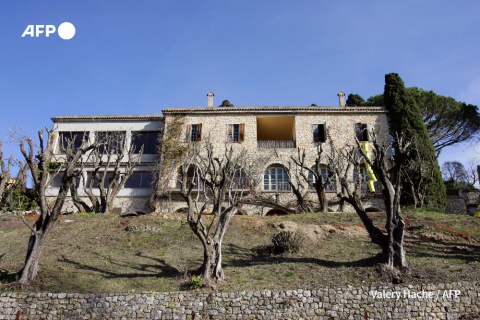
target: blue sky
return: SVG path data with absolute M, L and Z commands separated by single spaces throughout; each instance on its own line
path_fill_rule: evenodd
M 0 4 L 0 104 L 2 111 L 0 118 L 0 140 L 4 140 L 11 123 L 21 128 L 32 137 L 38 130 L 52 125 L 50 118 L 57 115 L 96 114 L 159 114 L 163 108 L 177 107 L 206 106 L 208 91 L 215 92 L 215 106 L 225 99 L 238 106 L 272 106 L 309 105 L 334 106 L 338 104 L 337 92 L 357 93 L 365 98 L 383 92 L 385 73 L 397 72 L 408 86 L 415 86 L 480 106 L 480 2 L 476 0 L 458 2 L 437 0 L 425 1 L 181 1 L 146 0 L 140 1 L 16 1 L 2 0 Z M 66 20 L 76 26 L 76 35 L 70 40 L 63 40 L 56 35 L 34 38 L 21 36 L 29 24 L 51 24 L 57 27 Z M 439 161 L 464 160 L 475 156 L 480 157 L 469 144 L 445 149 Z M 5 144 L 4 153 L 19 156 L 16 145 Z

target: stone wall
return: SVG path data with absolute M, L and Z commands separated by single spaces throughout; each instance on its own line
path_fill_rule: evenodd
M 150 198 L 149 196 L 117 196 L 114 200 L 113 206 L 114 212 L 120 214 L 124 214 L 132 211 L 137 212 L 143 212 L 147 213 L 146 207 Z M 66 200 L 62 209 L 62 212 L 71 212 L 76 213 L 78 211 L 70 197 L 69 196 Z M 90 200 L 85 197 L 81 197 L 81 200 L 85 201 L 86 203 L 90 204 Z M 51 197 L 47 197 L 47 202 L 49 199 L 53 202 L 57 198 Z
M 460 282 L 449 284 L 369 287 L 354 287 L 307 290 L 264 291 L 231 293 L 212 293 L 188 292 L 162 293 L 148 292 L 136 294 L 16 293 L 0 293 L 0 319 L 193 319 L 360 319 L 461 319 L 478 319 L 480 314 L 480 283 Z
M 455 189 L 447 189 L 447 203 L 445 213 L 450 214 L 468 214 L 473 216 L 476 212 L 480 211 L 480 205 L 479 207 L 480 199 L 480 192 L 466 192 L 461 190 Z

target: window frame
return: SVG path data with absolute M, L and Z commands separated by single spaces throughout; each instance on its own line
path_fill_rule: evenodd
M 186 126 L 186 130 L 185 141 L 188 142 L 196 142 L 201 141 L 202 129 L 202 123 L 197 123 L 199 124 L 189 124 Z M 195 134 L 195 135 L 193 134 L 194 132 Z
M 373 125 L 370 123 L 356 123 L 355 126 L 355 135 L 358 140 L 358 141 L 362 142 L 363 141 L 373 141 L 374 137 L 373 130 Z
M 335 192 L 337 191 L 335 175 L 333 175 L 333 179 L 331 179 L 330 183 L 325 187 L 325 191 L 328 192 Z M 328 177 L 329 173 L 331 172 L 329 168 L 326 166 L 321 165 L 320 168 L 321 173 L 324 180 L 325 182 Z M 309 171 L 307 176 L 309 181 L 315 182 L 315 176 Z M 310 192 L 311 191 L 317 191 L 314 187 L 309 184 L 308 188 Z M 312 170 L 316 171 L 316 168 L 312 168 Z M 321 171 L 326 169 L 325 173 Z
M 127 132 L 125 131 L 96 131 L 95 134 L 95 141 L 99 143 L 99 137 L 104 134 L 105 134 L 105 138 L 109 138 L 108 136 L 112 134 L 119 134 L 123 135 L 123 142 L 118 142 L 118 146 L 114 146 L 114 150 L 109 150 L 105 148 L 105 144 L 102 143 L 98 148 L 99 153 L 107 155 L 108 154 L 121 154 L 125 151 L 126 143 Z M 111 146 L 108 142 L 106 146 Z
M 135 143 L 135 139 L 140 135 L 147 135 L 147 139 L 145 144 L 143 144 L 144 148 L 143 153 L 145 155 L 153 154 L 157 154 L 158 141 L 159 135 L 162 133 L 159 131 L 131 131 L 131 145 L 132 147 Z M 139 154 L 142 145 L 135 145 L 134 155 L 135 154 Z M 150 145 L 149 141 L 150 137 L 150 134 L 154 135 L 154 146 Z M 153 147 L 153 153 L 148 153 L 150 152 Z M 147 148 L 144 146 L 148 145 L 149 147 Z
M 234 143 L 240 143 L 244 141 L 245 133 L 245 124 L 243 123 L 234 123 L 232 124 L 227 124 L 227 142 Z M 235 136 L 235 129 L 237 129 L 237 136 Z
M 284 166 L 280 165 L 270 165 L 264 173 L 263 184 L 263 191 L 272 191 L 279 192 L 283 191 L 290 192 L 292 188 L 288 182 L 288 173 Z M 272 176 L 272 170 L 275 170 L 275 172 Z M 279 172 L 280 169 L 284 172 Z M 278 177 L 282 177 L 279 179 Z
M 152 188 L 153 176 L 153 171 L 140 170 L 138 171 L 134 171 L 132 174 L 125 182 L 123 189 L 150 189 Z M 132 183 L 132 182 L 131 178 L 136 175 L 141 174 L 140 179 L 140 184 L 137 188 L 137 186 L 129 186 L 129 182 Z M 151 176 L 148 178 L 144 177 L 145 173 Z M 147 186 L 143 185 L 145 184 L 149 184 Z M 142 182 L 145 180 L 147 182 Z
M 313 142 L 316 143 L 323 143 L 327 141 L 327 123 L 325 122 L 323 123 L 313 124 L 312 127 Z M 316 135 L 315 133 L 317 130 L 318 134 Z
M 75 139 L 74 140 L 74 148 L 76 149 L 80 148 L 84 140 L 88 142 L 90 138 L 90 132 L 88 131 L 60 131 L 58 135 L 59 139 L 58 140 L 57 148 L 58 146 L 58 151 L 57 153 L 61 154 L 65 154 L 64 148 L 67 146 L 63 145 L 67 142 L 66 141 L 63 136 L 64 134 L 68 134 L 70 136 L 68 139 L 72 139 L 72 135 Z M 80 135 L 82 136 L 80 145 L 75 145 L 77 144 L 79 139 L 76 139 L 81 136 Z

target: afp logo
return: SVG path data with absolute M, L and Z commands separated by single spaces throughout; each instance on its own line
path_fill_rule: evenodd
M 58 26 L 58 30 L 54 25 L 28 25 L 21 37 L 29 36 L 32 37 L 41 37 L 43 36 L 48 37 L 52 34 L 54 34 L 57 30 L 59 37 L 65 40 L 69 40 L 74 37 L 76 31 L 75 27 L 72 23 L 68 22 L 64 22 Z

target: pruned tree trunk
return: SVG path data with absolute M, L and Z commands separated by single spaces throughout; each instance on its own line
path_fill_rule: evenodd
M 28 197 L 36 201 L 40 208 L 40 216 L 33 226 L 28 225 L 26 221 L 21 217 L 24 223 L 29 227 L 31 234 L 28 245 L 24 266 L 18 273 L 19 279 L 19 283 L 26 284 L 35 279 L 39 270 L 38 263 L 42 250 L 46 240 L 57 221 L 71 185 L 73 179 L 78 176 L 77 163 L 84 154 L 95 147 L 84 143 L 81 147 L 76 150 L 72 148 L 74 142 L 70 141 L 70 146 L 66 153 L 66 157 L 55 171 L 49 168 L 49 164 L 56 163 L 53 153 L 53 140 L 50 131 L 46 147 L 44 146 L 43 131 L 39 131 L 38 135 L 40 141 L 36 155 L 32 139 L 28 139 L 28 153 L 25 149 L 22 141 L 20 147 L 22 154 L 26 161 L 26 165 L 22 172 L 28 168 L 33 184 L 33 191 L 27 188 L 25 178 L 22 182 L 22 192 Z M 52 180 L 55 175 L 59 174 L 63 172 L 61 184 L 53 208 L 48 205 L 46 195 L 46 191 Z
M 204 261 L 199 271 L 201 277 L 206 280 L 212 280 L 216 282 L 226 279 L 222 267 L 222 243 L 229 224 L 233 216 L 237 213 L 238 209 L 236 207 L 232 207 L 230 211 L 220 217 L 214 237 L 203 242 L 204 252 Z
M 6 167 L 5 165 L 3 153 L 1 149 L 2 147 L 2 141 L 0 141 L 0 205 L 5 204 L 4 193 L 5 193 L 5 189 L 10 178 L 11 174 L 11 169 L 13 162 L 13 157 L 10 157 L 8 161 L 8 165 Z M 10 194 L 12 193 L 11 191 Z
M 225 279 L 222 263 L 222 244 L 231 219 L 238 211 L 243 194 L 243 190 L 235 181 L 235 173 L 243 169 L 248 175 L 248 168 L 251 164 L 246 161 L 247 157 L 246 150 L 238 151 L 231 147 L 225 149 L 224 154 L 216 155 L 213 151 L 213 145 L 208 141 L 189 145 L 185 159 L 180 168 L 179 181 L 181 185 L 181 195 L 188 207 L 187 222 L 192 230 L 202 243 L 204 256 L 202 266 L 198 269 L 198 273 L 203 280 L 207 282 L 211 281 L 218 282 Z M 209 217 L 210 221 L 204 223 L 203 216 L 207 209 L 211 210 Z M 193 172 L 193 176 L 188 177 L 188 172 Z
M 24 267 L 18 272 L 19 278 L 18 283 L 25 284 L 36 279 L 37 274 L 39 269 L 38 263 L 43 247 L 51 229 L 53 228 L 54 224 L 50 224 L 47 230 L 37 230 L 30 235 L 28 246 Z
M 391 154 L 391 145 L 380 145 L 374 138 L 373 145 L 373 155 L 372 160 L 361 147 L 357 139 L 357 148 L 350 147 L 335 151 L 328 160 L 340 178 L 341 186 L 341 192 L 338 194 L 339 198 L 352 205 L 365 227 L 373 243 L 377 244 L 382 249 L 382 262 L 387 266 L 398 269 L 402 269 L 408 267 L 403 244 L 404 240 L 404 231 L 405 225 L 402 217 L 400 203 L 401 192 L 402 164 L 408 159 L 411 142 L 404 142 L 401 137 L 396 136 L 396 147 L 395 158 Z M 361 164 L 365 161 L 372 168 L 378 181 L 383 185 L 383 199 L 385 206 L 386 218 L 385 227 L 387 234 L 383 233 L 380 228 L 376 227 L 364 208 L 362 201 L 365 197 L 362 193 L 361 185 L 364 181 L 361 172 Z M 348 179 L 353 168 L 353 183 Z

